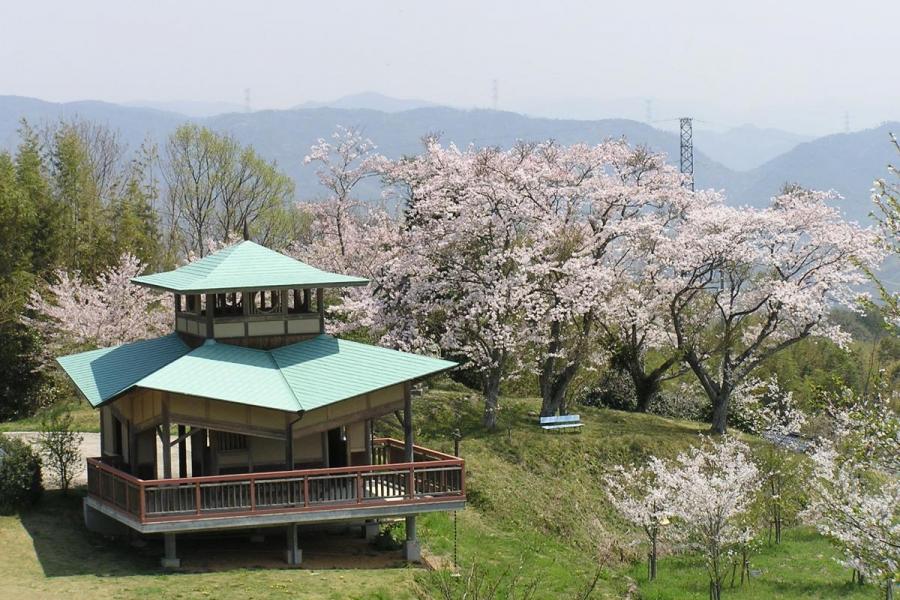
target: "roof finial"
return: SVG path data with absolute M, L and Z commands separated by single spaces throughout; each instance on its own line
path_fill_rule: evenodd
M 246 241 L 250 240 L 250 237 L 248 225 L 246 217 L 245 217 L 243 221 L 243 239 Z

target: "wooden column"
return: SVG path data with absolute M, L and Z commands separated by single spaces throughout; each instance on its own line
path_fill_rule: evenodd
M 288 416 L 288 423 L 286 427 L 285 450 L 285 462 L 287 470 L 293 470 L 294 468 L 293 430 L 293 425 L 294 423 L 290 416 Z
M 136 476 L 138 465 L 138 449 L 137 436 L 135 432 L 134 427 L 130 420 L 127 421 L 128 439 L 128 453 L 130 474 Z
M 178 425 L 177 429 L 179 442 L 178 445 L 179 469 L 179 477 L 188 477 L 187 464 L 187 450 L 185 433 L 186 435 L 186 427 L 183 425 Z
M 366 419 L 364 423 L 365 447 L 365 464 L 369 465 L 373 464 L 372 421 L 371 419 Z
M 206 338 L 214 338 L 214 318 L 216 295 L 208 293 L 206 295 Z
M 171 425 L 170 421 L 169 398 L 169 393 L 164 393 L 162 400 L 162 421 L 160 433 L 160 439 L 162 446 L 163 470 L 163 478 L 167 479 L 172 478 L 171 451 L 170 429 Z
M 405 458 L 406 462 L 413 462 L 414 458 L 414 445 L 412 419 L 412 405 L 411 382 L 404 382 L 404 415 L 403 426 L 404 430 Z
M 317 308 L 319 316 L 319 329 L 320 333 L 325 333 L 325 317 L 324 294 L 324 288 L 316 288 L 316 300 Z
M 303 299 L 302 308 L 303 312 L 310 312 L 311 300 L 311 290 L 307 288 L 308 289 L 303 289 Z
M 329 446 L 328 441 L 328 432 L 324 430 L 321 434 L 322 452 L 323 463 L 325 468 L 328 468 L 330 465 Z
M 192 476 L 206 475 L 203 462 L 204 454 L 206 450 L 206 430 L 192 427 L 191 432 L 191 459 L 192 467 L 191 472 Z

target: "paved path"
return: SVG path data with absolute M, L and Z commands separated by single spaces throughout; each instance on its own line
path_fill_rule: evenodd
M 80 450 L 82 457 L 73 481 L 72 485 L 86 485 L 85 457 L 98 457 L 100 453 L 100 433 L 81 432 L 82 442 L 80 446 Z M 37 444 L 38 432 L 9 432 L 2 434 L 21 439 L 33 445 Z M 58 487 L 51 480 L 51 476 L 47 468 L 43 468 L 44 487 L 48 489 Z

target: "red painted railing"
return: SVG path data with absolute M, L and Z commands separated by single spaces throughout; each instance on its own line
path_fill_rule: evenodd
M 415 445 L 413 462 L 393 462 L 404 457 L 403 442 L 386 438 L 374 440 L 373 465 L 151 480 L 142 480 L 92 458 L 87 459 L 88 495 L 129 515 L 141 523 L 175 520 L 337 509 L 389 504 L 395 506 L 465 499 L 464 460 Z

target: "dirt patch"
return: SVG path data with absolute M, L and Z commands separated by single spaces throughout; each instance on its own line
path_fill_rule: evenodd
M 86 475 L 85 458 L 90 457 L 95 457 L 100 455 L 100 433 L 81 433 L 82 437 L 82 441 L 80 447 L 82 458 L 73 479 L 72 486 L 85 485 L 87 484 Z M 39 433 L 35 432 L 10 432 L 2 434 L 4 435 L 20 439 L 36 447 Z M 51 476 L 48 469 L 44 468 L 43 473 L 44 487 L 48 489 L 56 489 L 55 482 L 51 481 Z

